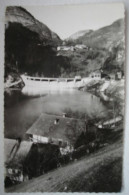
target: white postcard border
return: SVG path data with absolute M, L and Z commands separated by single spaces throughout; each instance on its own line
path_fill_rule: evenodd
M 4 118 L 3 114 L 4 110 L 3 106 L 4 104 L 3 87 L 4 64 L 4 17 L 5 7 L 11 5 L 23 6 L 24 5 L 28 6 L 33 5 L 58 5 L 75 4 L 98 3 L 124 3 L 125 7 L 125 13 L 126 21 L 125 19 L 126 29 L 125 27 L 126 35 L 126 72 L 125 70 L 126 76 L 126 95 L 125 100 L 126 98 L 125 115 L 125 122 L 124 143 L 124 154 L 123 179 L 123 189 L 121 193 L 117 193 L 118 194 L 127 195 L 129 194 L 129 83 L 129 32 L 129 1 L 127 0 L 26 0 L 6 0 L 4 1 L 0 0 L 0 52 L 0 112 L 1 110 L 0 117 L 0 193 L 1 195 L 5 194 L 4 189 L 4 165 L 3 161 L 4 157 L 4 144 L 3 140 L 4 136 L 3 134 L 4 126 Z M 91 193 L 81 193 L 82 195 L 85 194 L 89 194 Z M 41 194 L 40 192 L 38 193 L 32 193 L 33 194 Z M 111 193 L 104 193 L 105 194 L 109 194 Z M 91 194 L 96 194 L 97 193 L 93 193 Z M 30 194 L 30 193 L 26 193 L 26 194 Z M 49 193 L 45 193 L 43 194 L 47 194 Z M 50 193 L 48 194 L 52 194 L 54 193 Z M 64 194 L 66 193 L 62 193 L 60 194 Z M 75 193 L 73 194 L 77 194 L 79 193 Z M 99 193 L 99 194 L 103 194 L 103 193 Z M 116 194 L 116 193 L 112 193 L 112 194 Z

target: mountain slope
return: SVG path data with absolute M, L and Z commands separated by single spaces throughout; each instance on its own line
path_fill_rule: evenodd
M 19 74 L 26 72 L 30 75 L 47 76 L 58 76 L 61 74 L 61 70 L 67 72 L 69 68 L 69 63 L 67 57 L 61 56 L 57 56 L 56 49 L 57 45 L 62 43 L 62 42 L 58 35 L 50 30 L 46 25 L 40 22 L 33 17 L 28 11 L 21 7 L 11 6 L 12 7 L 7 7 L 6 12 L 5 38 L 5 79 L 10 74 L 14 76 L 14 73 Z
M 120 19 L 114 22 L 110 25 L 99 29 L 94 31 L 89 32 L 91 33 L 86 33 L 81 36 L 80 36 L 73 40 L 76 41 L 74 42 L 85 44 L 90 47 L 108 48 L 114 44 L 118 44 L 119 42 L 123 44 L 124 40 L 124 23 L 124 19 Z
M 59 51 L 59 55 L 63 55 L 69 58 L 70 59 L 70 63 L 76 73 L 81 75 L 84 76 L 95 70 L 100 68 L 104 70 L 106 74 L 111 73 L 116 73 L 116 71 L 123 71 L 124 67 L 125 59 L 125 40 L 124 23 L 124 19 L 120 19 L 107 26 L 106 26 L 95 31 L 91 31 L 87 33 L 82 32 L 83 36 L 80 36 L 80 31 L 74 35 L 73 34 L 73 38 L 65 40 L 65 44 L 67 45 L 71 45 L 82 44 L 87 46 L 88 47 L 87 51 L 86 49 L 74 50 L 74 52 L 68 51 Z
M 88 35 L 94 31 L 92 30 L 81 30 L 83 31 L 79 31 L 73 34 L 65 40 L 67 41 L 70 40 L 75 40 L 80 38 L 78 37 L 81 37 L 85 35 Z
M 12 23 L 13 22 L 21 24 L 28 29 L 32 31 L 37 33 L 39 35 L 40 39 L 40 40 L 45 41 L 45 40 L 49 42 L 52 41 L 56 44 L 60 44 L 61 42 L 61 40 L 57 34 L 53 32 L 44 24 L 35 19 L 28 11 L 21 7 L 11 6 L 6 8 L 6 21 L 7 23 L 10 22 Z M 55 36 L 56 38 L 56 43 L 55 40 Z

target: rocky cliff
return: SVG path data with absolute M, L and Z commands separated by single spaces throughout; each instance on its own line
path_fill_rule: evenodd
M 21 7 L 17 7 L 11 6 L 6 8 L 6 25 L 7 27 L 9 23 L 18 23 L 25 27 L 31 31 L 32 31 L 38 34 L 40 39 L 41 40 L 43 44 L 49 44 L 53 42 L 53 44 L 55 43 L 56 45 L 61 44 L 61 40 L 57 34 L 53 32 L 44 24 L 35 19 L 28 11 Z
M 97 30 L 86 30 L 80 31 L 70 36 L 66 41 L 69 40 L 73 41 L 73 43 L 76 42 L 74 43 L 84 44 L 90 47 L 103 48 L 109 48 L 113 46 L 115 44 L 123 44 L 124 42 L 124 36 L 125 32 L 124 23 L 124 19 L 120 19 L 110 24 L 112 25 L 106 26 Z
M 64 70 L 66 72 L 69 67 L 69 63 L 67 57 L 57 56 L 56 50 L 57 46 L 61 44 L 62 42 L 58 35 L 50 30 L 46 25 L 40 22 L 33 17 L 28 11 L 21 7 L 10 6 L 12 7 L 7 7 L 5 16 L 6 20 L 5 29 L 5 76 L 6 78 L 9 74 L 16 73 L 20 74 L 26 72 L 31 75 L 46 76 L 58 76 L 61 74 L 61 70 Z

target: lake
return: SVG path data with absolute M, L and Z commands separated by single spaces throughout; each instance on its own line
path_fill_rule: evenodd
M 44 91 L 38 95 L 38 93 L 33 91 L 32 90 L 27 92 L 26 90 L 20 91 L 22 90 L 9 90 L 5 92 L 5 128 L 4 132 L 6 138 L 13 138 L 20 137 L 24 138 L 25 133 L 28 129 L 35 121 L 39 116 L 41 113 L 62 114 L 66 109 L 70 109 L 73 111 L 85 112 L 89 116 L 93 114 L 99 115 L 104 113 L 102 111 L 106 110 L 106 108 L 100 100 L 100 98 L 87 92 L 80 91 L 76 90 L 62 91 Z

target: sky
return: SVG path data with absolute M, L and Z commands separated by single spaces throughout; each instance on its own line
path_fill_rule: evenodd
M 73 5 L 61 5 L 55 6 L 57 5 L 51 6 L 25 6 L 23 7 L 32 14 L 36 19 L 45 24 L 53 31 L 59 35 L 61 39 L 64 39 L 81 30 L 88 30 L 90 29 L 95 30 L 100 28 L 104 26 L 110 25 L 112 23 L 116 20 L 122 18 L 124 18 L 124 7 L 122 3 L 109 3 L 107 4 L 103 3 L 105 4 L 101 4 Z

